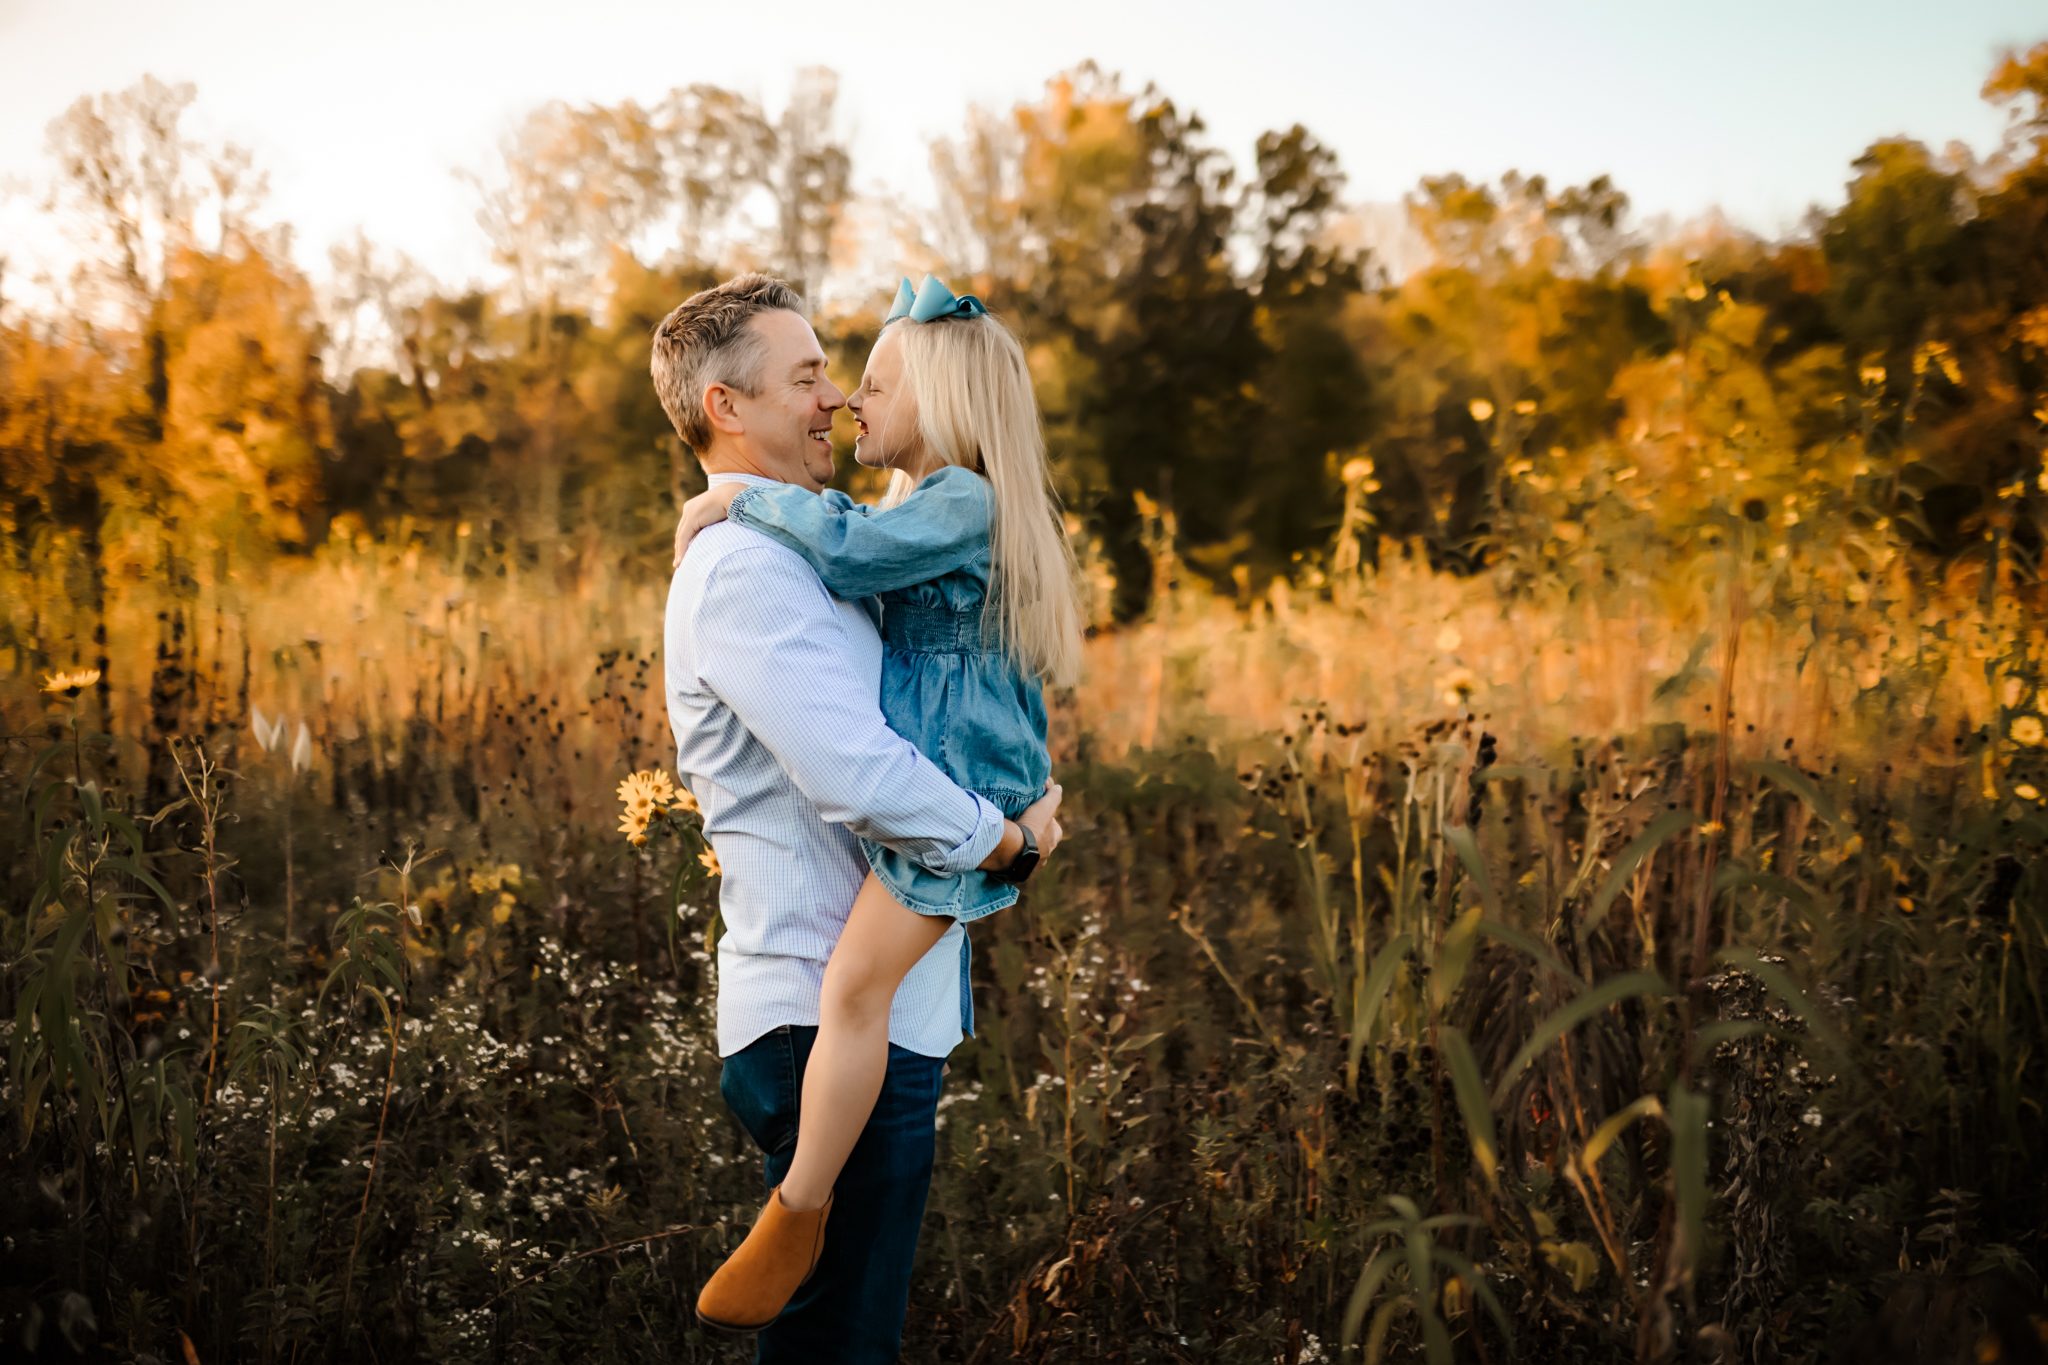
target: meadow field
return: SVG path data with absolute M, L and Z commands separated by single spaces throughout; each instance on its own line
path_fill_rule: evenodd
M 2048 629 L 2040 580 L 2048 519 L 2048 45 L 2001 66 L 1986 91 L 2026 117 L 1997 165 L 1956 166 L 1903 142 L 1873 147 L 1842 209 L 1804 240 L 1769 244 L 1717 226 L 1636 237 L 1614 187 L 1430 181 L 1409 202 L 1434 263 L 1396 281 L 1343 241 L 1335 163 L 1299 128 L 1263 140 L 1256 192 L 1229 202 L 1185 116 L 1085 69 L 943 150 L 959 174 L 954 261 L 1029 343 L 1093 619 L 1084 680 L 1051 700 L 1068 838 L 1016 908 L 976 927 L 977 1035 L 950 1058 L 906 1361 L 1940 1362 L 2048 1360 L 2042 1281 L 2048 1157 Z M 513 182 L 506 259 L 597 292 L 397 297 L 404 280 L 354 259 L 358 291 L 317 291 L 223 208 L 219 245 L 155 231 L 69 315 L 0 315 L 0 454 L 6 461 L 0 640 L 0 966 L 0 1342 L 24 1358 L 138 1361 L 739 1361 L 750 1348 L 694 1325 L 694 1293 L 759 1205 L 759 1158 L 719 1098 L 711 1016 L 718 874 L 689 813 L 628 776 L 672 769 L 659 651 L 673 509 L 700 477 L 645 386 L 647 325 L 715 271 L 574 245 L 598 229 Z M 537 114 L 532 136 L 603 169 L 589 130 L 634 109 Z M 836 366 L 856 375 L 877 321 L 871 302 L 820 317 Z M 352 316 L 388 327 L 386 358 L 342 374 L 332 348 Z M 79 146 L 149 102 L 162 88 L 80 103 Z M 1243 278 L 1224 239 L 1244 217 L 1273 226 Z M 1098 269 L 1069 246 L 1102 232 L 1146 269 Z M 826 249 L 801 234 L 762 257 L 799 277 Z

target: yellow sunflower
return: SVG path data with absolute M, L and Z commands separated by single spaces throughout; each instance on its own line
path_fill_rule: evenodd
M 629 809 L 648 810 L 667 805 L 674 795 L 674 785 L 666 773 L 658 770 L 643 770 L 631 774 L 618 785 L 617 796 Z
M 53 694 L 61 694 L 74 698 L 85 688 L 98 682 L 102 674 L 96 669 L 73 672 L 59 672 L 49 677 L 41 690 Z
M 2039 746 L 2048 736 L 2048 731 L 2044 731 L 2043 721 L 2038 717 L 2033 715 L 2023 715 L 2014 721 L 2009 732 L 2012 739 L 2020 744 L 2028 746 Z

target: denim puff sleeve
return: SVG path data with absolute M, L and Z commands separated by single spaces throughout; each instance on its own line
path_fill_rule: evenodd
M 969 565 L 988 550 L 992 513 L 990 493 L 981 476 L 958 466 L 947 466 L 926 478 L 903 503 L 875 511 L 830 491 L 822 497 L 792 485 L 750 486 L 733 499 L 727 513 L 729 519 L 778 541 L 808 561 L 833 593 L 845 600 L 866 597 L 931 580 Z

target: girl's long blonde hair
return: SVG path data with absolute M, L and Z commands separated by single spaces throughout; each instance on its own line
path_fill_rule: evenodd
M 933 458 L 983 475 L 992 494 L 991 590 L 985 619 L 1005 648 L 1049 685 L 1066 686 L 1077 680 L 1081 659 L 1081 614 L 1074 556 L 1062 527 L 1058 500 L 1052 484 L 1027 362 L 1016 336 L 995 316 L 985 314 L 892 324 L 902 333 L 904 379 L 916 401 L 920 438 Z M 909 474 L 896 470 L 884 505 L 901 502 L 916 486 Z

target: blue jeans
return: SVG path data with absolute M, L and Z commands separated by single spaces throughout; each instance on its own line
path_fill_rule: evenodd
M 890 1044 L 885 1080 L 875 1107 L 836 1184 L 822 1255 L 812 1276 L 772 1325 L 757 1335 L 758 1365 L 884 1365 L 898 1358 L 919 1234 L 934 1163 L 937 1104 L 942 1084 L 943 1062 Z M 795 1153 L 803 1075 L 818 1029 L 786 1024 L 724 1060 L 720 1093 L 765 1155 L 766 1186 L 771 1190 L 785 1177 Z

